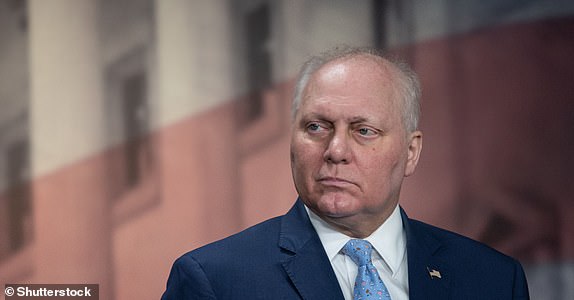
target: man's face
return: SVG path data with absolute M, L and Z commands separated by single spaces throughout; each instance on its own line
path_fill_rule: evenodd
M 300 106 L 296 114 L 292 129 L 291 150 L 292 171 L 295 185 L 300 197 L 307 206 L 326 221 L 350 229 L 357 224 L 373 223 L 369 227 L 378 227 L 390 214 L 397 204 L 403 178 L 413 172 L 418 160 L 422 138 L 419 131 L 408 135 L 404 128 L 401 111 L 402 101 L 393 86 L 393 71 L 384 62 L 372 57 L 359 56 L 352 58 L 345 58 L 330 62 L 317 71 L 311 78 L 304 92 Z

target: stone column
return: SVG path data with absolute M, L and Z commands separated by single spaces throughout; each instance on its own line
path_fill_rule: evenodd
M 170 225 L 190 228 L 192 240 L 197 245 L 236 231 L 240 225 L 240 206 L 239 180 L 237 176 L 236 129 L 232 99 L 236 97 L 232 80 L 233 60 L 232 36 L 229 13 L 229 2 L 224 0 L 204 1 L 170 0 L 156 0 L 158 92 L 156 127 L 162 127 L 161 147 L 165 198 L 166 209 L 174 221 Z
M 100 299 L 113 299 L 112 282 L 112 258 L 110 224 L 110 207 L 106 186 L 106 171 L 101 152 L 105 148 L 103 87 L 98 38 L 98 1 L 84 0 L 30 0 L 29 7 L 31 96 L 30 102 L 31 156 L 32 171 L 35 179 L 33 188 L 34 240 L 35 250 L 34 283 L 100 283 Z

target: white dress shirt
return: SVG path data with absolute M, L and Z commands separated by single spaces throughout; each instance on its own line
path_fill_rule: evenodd
M 408 268 L 406 250 L 406 234 L 403 228 L 399 207 L 398 205 L 389 217 L 378 229 L 365 239 L 370 242 L 375 250 L 372 255 L 372 261 L 389 292 L 392 300 L 408 300 Z M 347 256 L 340 252 L 344 245 L 352 238 L 339 232 L 333 227 L 327 223 L 306 207 L 308 213 L 312 224 L 317 232 L 324 248 L 330 261 L 344 296 L 346 300 L 352 300 L 354 284 L 358 271 L 357 265 Z

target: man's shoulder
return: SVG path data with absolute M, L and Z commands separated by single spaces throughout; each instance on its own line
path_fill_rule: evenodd
M 260 299 L 260 294 L 265 292 L 263 287 L 271 285 L 276 287 L 285 278 L 281 263 L 286 255 L 280 250 L 279 243 L 282 217 L 276 217 L 255 225 L 240 232 L 190 251 L 181 256 L 174 262 L 170 276 L 166 293 L 173 297 L 165 299 L 181 299 L 186 298 L 183 293 L 194 299 Z M 284 290 L 279 290 L 276 294 Z
M 489 299 L 528 299 L 528 291 L 524 272 L 520 263 L 515 259 L 487 245 L 457 233 L 415 220 L 409 219 L 408 224 L 411 242 L 407 249 L 409 260 L 409 268 L 418 269 L 431 268 L 438 271 L 445 282 L 450 282 L 458 288 L 452 290 L 453 299 L 466 299 L 473 295 L 484 295 L 480 298 Z M 426 277 L 419 277 L 420 282 L 425 282 Z
M 269 248 L 276 248 L 278 243 L 282 216 L 272 218 L 252 226 L 239 232 L 219 240 L 212 242 L 190 251 L 183 255 L 182 258 L 188 257 L 200 261 L 223 261 L 227 259 L 240 258 L 262 252 Z
M 423 232 L 426 236 L 426 240 L 430 239 L 436 241 L 440 244 L 438 251 L 446 252 L 452 257 L 456 257 L 460 256 L 470 258 L 474 257 L 474 259 L 479 258 L 487 259 L 499 263 L 509 263 L 513 264 L 517 261 L 509 256 L 481 242 L 474 239 L 452 231 L 442 228 L 418 220 L 410 219 L 409 220 L 411 228 L 419 235 Z

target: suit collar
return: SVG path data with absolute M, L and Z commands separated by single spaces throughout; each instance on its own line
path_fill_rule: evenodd
M 426 299 L 449 299 L 450 276 L 447 263 L 439 255 L 442 243 L 421 226 L 427 226 L 423 225 L 419 222 L 409 218 L 401 207 L 401 213 L 407 237 L 407 248 L 409 279 L 409 296 L 411 300 Z
M 282 218 L 279 245 L 286 254 L 286 258 L 281 262 L 283 267 L 295 287 L 303 299 L 344 299 L 339 285 L 328 258 L 318 236 L 313 227 L 302 203 L 299 198 L 289 212 Z M 449 299 L 450 287 L 451 280 L 447 262 L 440 258 L 442 243 L 423 228 L 422 224 L 409 218 L 401 207 L 401 215 L 407 238 L 407 246 L 409 281 L 409 299 L 413 300 L 432 299 Z M 441 278 L 436 277 L 439 273 Z
M 287 252 L 287 256 L 282 265 L 295 287 L 303 299 L 344 299 L 337 280 L 331 265 L 318 236 L 313 227 L 305 210 L 303 203 L 298 199 L 293 207 L 282 219 L 279 241 L 279 245 L 283 250 Z

